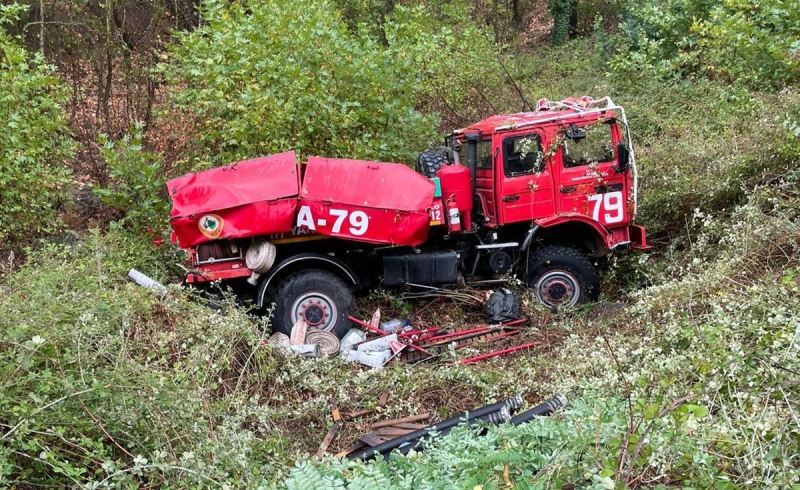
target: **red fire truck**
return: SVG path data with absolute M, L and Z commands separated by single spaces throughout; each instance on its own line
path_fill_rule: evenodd
M 347 317 L 353 312 L 355 296 L 376 287 L 432 288 L 484 283 L 516 275 L 527 284 L 538 301 L 552 307 L 567 307 L 596 299 L 601 285 L 594 260 L 613 251 L 647 248 L 645 228 L 634 224 L 637 198 L 637 175 L 633 149 L 624 109 L 609 100 L 584 97 L 557 101 L 539 100 L 536 111 L 491 117 L 448 134 L 443 147 L 421 154 L 416 169 L 396 163 L 313 157 L 299 164 L 293 151 L 254 159 L 179 177 L 167 183 L 173 205 L 170 218 L 174 239 L 188 252 L 191 268 L 185 282 L 198 286 L 222 281 L 251 299 L 258 308 L 267 309 L 274 303 L 272 327 L 287 334 L 298 320 L 304 320 L 309 327 L 332 331 L 341 336 L 352 326 Z

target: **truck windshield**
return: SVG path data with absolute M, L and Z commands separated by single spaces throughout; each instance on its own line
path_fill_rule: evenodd
M 586 128 L 586 137 L 579 139 L 564 138 L 564 167 L 568 168 L 602 162 L 608 162 L 614 159 L 613 143 L 610 128 L 612 127 L 607 124 L 599 124 Z

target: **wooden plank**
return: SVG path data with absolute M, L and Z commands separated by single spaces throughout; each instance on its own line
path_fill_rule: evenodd
M 372 409 L 360 409 L 362 410 L 357 410 L 345 413 L 344 416 L 351 419 L 356 418 L 365 415 L 373 413 L 375 411 Z
M 390 438 L 380 436 L 373 433 L 369 433 L 362 436 L 360 440 L 368 445 L 373 447 L 378 445 L 390 439 Z
M 357 450 L 363 449 L 367 445 L 360 440 L 356 441 L 357 442 L 333 456 L 336 458 L 342 458 Z
M 396 419 L 381 421 L 376 423 L 372 425 L 373 430 L 374 429 L 382 427 L 386 427 L 393 426 L 398 423 L 417 422 L 422 420 L 426 420 L 430 417 L 428 413 L 424 413 L 417 415 L 404 417 Z
M 326 452 L 330 444 L 338 431 L 344 423 L 343 421 L 338 421 L 330 428 L 328 432 L 323 439 L 315 455 L 315 459 L 321 459 Z
M 402 429 L 417 430 L 422 429 L 428 426 L 429 425 L 424 424 L 414 423 L 398 423 L 392 426 L 393 427 L 394 427 Z
M 330 401 L 331 411 L 332 417 L 335 422 L 338 422 L 342 420 L 342 416 L 335 399 L 331 398 Z
M 384 437 L 388 437 L 392 438 L 402 436 L 415 431 L 414 430 L 408 429 L 404 429 L 393 427 L 382 427 L 384 428 L 379 428 L 371 433 Z

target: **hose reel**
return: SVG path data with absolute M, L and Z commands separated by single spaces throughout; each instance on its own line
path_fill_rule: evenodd
M 254 241 L 248 248 L 245 255 L 245 264 L 252 272 L 247 282 L 252 285 L 256 285 L 260 276 L 269 271 L 274 264 L 276 257 L 276 249 L 275 245 L 267 241 Z

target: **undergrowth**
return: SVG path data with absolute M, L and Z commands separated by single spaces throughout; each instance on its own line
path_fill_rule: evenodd
M 623 307 L 613 314 L 598 307 L 555 316 L 549 324 L 536 326 L 529 335 L 558 339 L 544 348 L 471 367 L 455 366 L 450 353 L 433 362 L 368 371 L 337 360 L 289 360 L 262 342 L 269 333 L 269 318 L 253 318 L 229 299 L 220 311 L 209 310 L 195 292 L 172 286 L 163 299 L 124 280 L 131 266 L 165 282 L 176 283 L 182 258 L 171 247 L 157 248 L 129 228 L 88 233 L 76 243 L 37 245 L 26 252 L 27 263 L 5 274 L 0 283 L 0 486 L 27 488 L 40 486 L 115 487 L 465 488 L 614 487 L 682 486 L 731 488 L 745 486 L 788 487 L 800 479 L 800 364 L 800 207 L 798 161 L 800 154 L 800 98 L 792 87 L 766 93 L 704 78 L 665 77 L 642 66 L 634 77 L 629 68 L 607 63 L 616 52 L 602 36 L 515 56 L 512 69 L 530 98 L 576 95 L 611 96 L 628 110 L 640 171 L 639 221 L 655 233 L 655 251 L 613 259 L 606 277 Z M 335 399 L 342 411 L 371 408 L 375 412 L 345 425 L 330 448 L 343 449 L 377 420 L 429 411 L 434 420 L 521 392 L 532 403 L 560 391 L 571 401 L 566 410 L 520 427 L 500 426 L 481 433 L 463 427 L 432 443 L 424 452 L 367 463 L 311 459 L 331 423 L 328 400 Z M 119 185 L 121 208 L 145 201 Z M 503 88 L 488 101 L 510 107 L 515 97 Z M 153 182 L 137 180 L 133 167 L 124 177 L 147 194 Z M 392 395 L 384 408 L 376 403 L 385 389 Z M 419 305 L 395 302 L 391 307 L 404 311 Z

